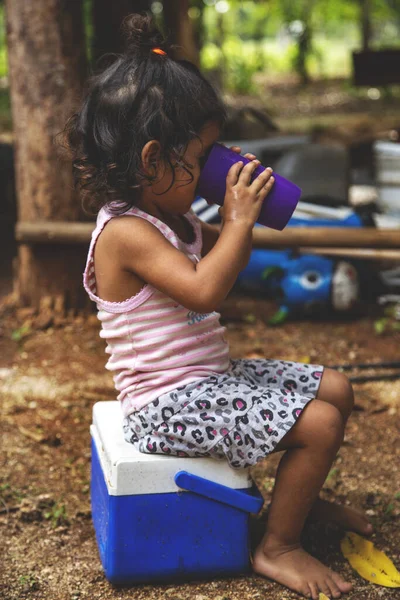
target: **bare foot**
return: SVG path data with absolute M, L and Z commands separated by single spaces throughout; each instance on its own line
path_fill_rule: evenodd
M 365 536 L 370 536 L 373 532 L 373 527 L 364 514 L 352 508 L 332 503 L 319 498 L 315 502 L 309 514 L 309 518 L 311 521 L 334 522 L 344 529 L 353 531 Z
M 342 593 L 346 593 L 352 590 L 352 584 L 343 580 L 341 576 L 324 565 L 310 555 L 298 545 L 289 547 L 282 546 L 268 547 L 268 542 L 258 546 L 253 558 L 253 570 L 257 573 L 272 579 L 296 592 L 314 600 L 318 600 L 320 591 L 330 598 L 340 598 Z

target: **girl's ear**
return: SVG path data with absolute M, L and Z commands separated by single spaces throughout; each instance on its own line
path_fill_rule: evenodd
M 155 140 L 151 140 L 145 144 L 142 150 L 141 156 L 143 168 L 145 174 L 152 178 L 156 177 L 160 166 L 161 166 L 160 153 L 160 146 L 159 142 Z

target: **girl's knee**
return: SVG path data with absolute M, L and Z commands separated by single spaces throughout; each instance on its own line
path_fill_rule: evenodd
M 310 443 L 317 445 L 321 448 L 339 448 L 344 439 L 344 424 L 341 412 L 334 406 L 326 402 L 321 402 L 315 400 L 310 404 L 314 404 L 310 425 L 311 429 L 310 437 Z
M 342 372 L 327 368 L 324 371 L 318 395 L 317 398 L 335 406 L 340 412 L 344 420 L 346 422 L 354 407 L 354 394 L 352 386 L 348 378 Z
M 303 411 L 294 427 L 290 431 L 281 441 L 277 447 L 278 451 L 291 448 L 308 448 L 312 447 L 317 452 L 337 452 L 343 440 L 345 423 L 339 410 L 334 405 L 316 399 L 309 402 Z
M 332 449 L 339 449 L 344 437 L 344 424 L 342 416 L 339 410 L 327 402 L 323 402 L 319 400 L 312 400 L 305 408 L 298 422 L 294 428 L 298 427 L 297 435 L 301 436 L 303 445 L 317 447 L 320 451 L 324 449 L 328 450 Z

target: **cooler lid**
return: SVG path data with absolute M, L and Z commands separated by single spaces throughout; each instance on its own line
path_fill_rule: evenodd
M 93 422 L 90 429 L 96 447 L 108 490 L 109 495 L 126 495 L 149 494 L 176 492 L 181 489 L 175 484 L 174 477 L 180 471 L 186 471 L 193 474 L 235 489 L 244 489 L 252 486 L 252 480 L 247 469 L 232 469 L 225 460 L 219 460 L 208 458 L 182 458 L 156 454 L 145 454 L 136 450 L 133 445 L 125 441 L 123 436 L 122 421 L 123 417 L 119 401 L 103 401 L 95 404 L 93 408 Z

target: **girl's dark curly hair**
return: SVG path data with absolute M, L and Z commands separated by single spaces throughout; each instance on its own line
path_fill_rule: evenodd
M 187 61 L 173 59 L 168 55 L 169 49 L 162 35 L 150 17 L 134 14 L 125 19 L 123 25 L 126 41 L 125 54 L 116 56 L 113 63 L 89 80 L 87 92 L 79 111 L 70 118 L 64 130 L 64 144 L 72 157 L 75 186 L 81 190 L 84 209 L 89 212 L 98 212 L 105 204 L 114 213 L 121 214 L 133 206 L 138 199 L 142 185 L 153 180 L 143 172 L 141 161 L 141 150 L 150 139 L 159 141 L 163 158 L 171 167 L 174 175 L 173 163 L 182 166 L 193 179 L 183 158 L 188 143 L 197 136 L 207 122 L 213 121 L 222 126 L 226 118 L 224 106 L 214 90 L 194 65 Z M 153 53 L 152 48 L 159 48 L 168 54 Z

